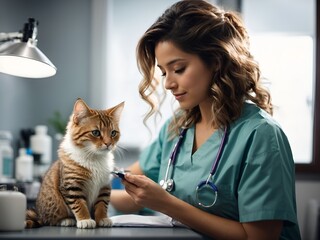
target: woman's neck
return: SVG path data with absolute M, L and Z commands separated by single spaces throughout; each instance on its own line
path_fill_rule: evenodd
M 195 125 L 195 132 L 194 141 L 193 152 L 197 151 L 197 150 L 202 144 L 206 142 L 209 137 L 215 132 L 216 128 L 214 124 L 213 123 L 213 114 L 211 110 L 211 104 L 205 104 L 207 105 L 202 104 L 200 107 L 201 118 L 200 119 Z
M 212 103 L 211 101 L 206 101 L 199 105 L 199 106 L 201 117 L 198 123 L 205 126 L 209 129 L 211 128 L 215 128 L 214 125 L 215 125 L 213 121 Z
M 199 121 L 199 122 L 195 124 L 194 145 L 193 143 L 193 153 L 196 152 L 199 147 L 205 143 L 216 130 L 211 124 L 212 123 L 207 123 L 203 121 Z

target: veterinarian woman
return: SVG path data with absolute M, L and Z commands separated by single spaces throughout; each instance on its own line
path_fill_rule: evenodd
M 152 107 L 147 117 L 155 113 L 156 103 L 151 100 L 156 89 L 162 85 L 154 77 L 155 69 L 159 68 L 162 73 L 164 85 L 169 94 L 173 94 L 180 107 L 162 128 L 157 139 L 143 151 L 139 160 L 130 167 L 131 173 L 125 175 L 123 182 L 125 190 L 114 190 L 111 195 L 111 202 L 115 208 L 123 212 L 132 212 L 144 207 L 164 213 L 197 231 L 214 239 L 300 239 L 296 213 L 294 162 L 287 138 L 278 123 L 271 117 L 272 107 L 270 95 L 261 84 L 259 67 L 250 53 L 247 32 L 240 18 L 234 12 L 226 12 L 204 1 L 184 0 L 173 5 L 144 33 L 137 46 L 137 55 L 138 65 L 143 77 L 139 90 L 142 98 Z

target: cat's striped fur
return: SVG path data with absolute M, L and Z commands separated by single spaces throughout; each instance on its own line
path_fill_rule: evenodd
M 75 104 L 73 112 L 68 123 L 66 133 L 58 151 L 59 159 L 53 163 L 44 176 L 39 193 L 37 197 L 35 210 L 27 210 L 26 224 L 26 228 L 38 227 L 43 225 L 58 226 L 76 226 L 80 228 L 110 227 L 113 224 L 107 215 L 107 211 L 110 198 L 111 187 L 110 180 L 110 172 L 114 167 L 114 161 L 112 151 L 115 147 L 120 137 L 119 120 L 124 104 L 123 102 L 112 108 L 105 110 L 96 110 L 89 108 L 82 99 L 78 99 Z

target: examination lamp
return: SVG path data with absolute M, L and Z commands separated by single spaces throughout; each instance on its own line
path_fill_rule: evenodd
M 32 18 L 29 18 L 28 23 L 24 23 L 24 28 L 21 32 L 4 33 L 0 33 L 0 72 L 8 74 L 15 76 L 29 78 L 44 78 L 52 76 L 56 74 L 57 69 L 52 63 L 37 47 L 37 31 L 38 21 Z

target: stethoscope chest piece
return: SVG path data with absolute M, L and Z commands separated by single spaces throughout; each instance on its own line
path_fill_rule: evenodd
M 202 181 L 197 185 L 196 190 L 196 200 L 198 203 L 198 205 L 203 207 L 206 208 L 212 207 L 216 203 L 218 195 L 218 189 L 216 185 L 212 182 L 208 180 L 212 177 L 210 176 L 207 180 L 203 181 Z M 210 195 L 212 196 L 202 197 L 202 194 L 206 191 L 212 194 Z M 206 200 L 208 201 L 203 201 Z
M 165 181 L 166 180 L 161 180 L 159 183 L 162 188 L 167 191 L 170 192 L 174 189 L 174 183 L 173 179 L 168 179 Z

